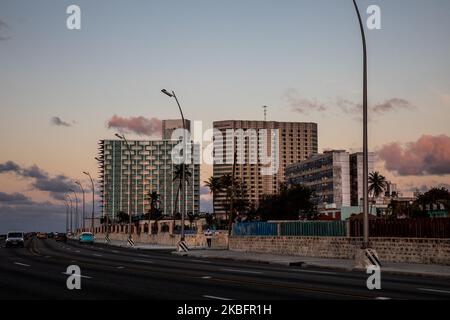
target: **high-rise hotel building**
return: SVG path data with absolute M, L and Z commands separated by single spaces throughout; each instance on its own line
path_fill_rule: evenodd
M 182 206 L 184 202 L 186 213 L 198 213 L 200 204 L 200 166 L 195 158 L 198 154 L 198 146 L 191 144 L 186 153 L 188 157 L 192 157 L 191 164 L 187 165 L 187 169 L 191 174 L 189 181 L 185 182 L 184 194 L 186 201 L 183 200 L 183 195 L 179 195 L 177 203 L 177 191 L 179 184 L 179 180 L 174 179 L 176 167 L 172 160 L 171 150 L 181 142 L 177 140 L 162 139 L 164 140 L 129 140 L 128 142 L 131 152 L 130 156 L 125 140 L 103 140 L 99 141 L 100 178 L 102 197 L 103 215 L 108 214 L 110 219 L 115 219 L 120 211 L 134 215 L 141 215 L 149 212 L 150 206 L 149 193 L 156 191 L 159 195 L 159 207 L 164 215 L 171 215 L 177 212 L 182 212 Z
M 318 127 L 316 123 L 259 121 L 230 120 L 213 122 L 213 126 L 216 131 L 214 139 L 214 155 L 213 174 L 216 178 L 233 172 L 233 162 L 236 162 L 235 171 L 235 177 L 245 189 L 245 196 L 251 205 L 257 208 L 262 196 L 277 193 L 284 180 L 284 171 L 286 166 L 306 159 L 313 155 L 318 153 Z M 225 192 L 219 192 L 214 203 L 215 212 L 225 219 L 226 208 L 224 204 L 226 200 Z M 268 164 L 265 160 L 265 155 L 277 155 L 277 163 Z M 269 174 L 263 171 L 273 165 L 276 169 Z M 221 139 L 216 138 L 216 133 L 220 133 Z M 240 140 L 242 147 L 238 147 Z M 239 138 L 241 133 L 243 138 Z M 234 160 L 239 157 L 239 161 Z

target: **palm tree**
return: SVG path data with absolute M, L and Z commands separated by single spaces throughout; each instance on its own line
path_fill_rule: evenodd
M 218 193 L 223 190 L 222 180 L 220 177 L 216 177 L 212 176 L 206 181 L 204 181 L 206 187 L 208 187 L 213 197 L 213 214 L 215 217 L 215 205 L 217 193 Z
M 388 186 L 388 184 L 386 178 L 378 172 L 373 172 L 369 174 L 369 185 L 368 190 L 370 195 L 371 193 L 372 197 L 372 203 L 374 202 L 376 198 L 377 198 L 384 193 Z M 370 213 L 372 210 L 372 204 L 371 206 Z
M 175 226 L 175 222 L 176 218 L 175 219 L 177 205 L 180 191 L 183 185 L 182 177 L 183 175 L 183 166 L 184 168 L 184 179 L 188 184 L 189 186 L 190 182 L 190 178 L 192 177 L 192 173 L 189 170 L 187 165 L 185 164 L 182 164 L 178 165 L 174 165 L 174 175 L 173 182 L 177 181 L 179 182 L 175 199 L 174 208 L 175 212 L 173 213 L 174 223 Z M 182 204 L 185 205 L 185 203 Z M 179 207 L 178 210 L 179 212 Z
M 150 192 L 149 190 L 148 197 L 148 198 L 150 202 L 150 214 L 154 213 L 157 208 L 158 203 L 160 203 L 160 196 L 156 191 Z
M 236 188 L 236 181 L 231 174 L 227 174 L 222 176 L 221 175 L 220 181 L 221 179 L 222 190 L 225 191 L 226 197 L 226 202 L 225 206 L 226 214 L 228 218 L 229 230 L 229 234 L 231 231 L 231 229 L 234 209 L 231 203 L 234 199 Z

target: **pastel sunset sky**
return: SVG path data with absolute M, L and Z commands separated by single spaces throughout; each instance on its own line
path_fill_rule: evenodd
M 38 1 L 0 0 L 0 234 L 11 229 L 34 230 L 64 230 L 65 213 L 60 189 L 78 178 L 89 190 L 89 182 L 81 171 L 88 171 L 97 176 L 96 154 L 98 140 L 112 138 L 118 130 L 124 130 L 130 139 L 158 138 L 157 130 L 160 119 L 178 118 L 177 105 L 159 92 L 163 88 L 176 90 L 188 119 L 203 121 L 204 130 L 216 120 L 240 119 L 263 120 L 262 105 L 268 105 L 268 120 L 317 122 L 319 126 L 319 151 L 330 149 L 362 150 L 361 132 L 362 70 L 360 35 L 352 0 L 226 0 L 157 0 L 141 1 L 95 0 L 42 0 Z M 358 0 L 364 19 L 368 5 L 376 4 L 381 8 L 382 30 L 366 30 L 369 54 L 370 150 L 377 153 L 376 169 L 397 184 L 404 193 L 439 185 L 450 187 L 450 0 Z M 68 30 L 66 9 L 71 3 L 81 7 L 81 30 Z M 202 209 L 210 209 L 210 199 L 203 188 Z M 212 168 L 204 166 L 201 180 L 207 180 Z

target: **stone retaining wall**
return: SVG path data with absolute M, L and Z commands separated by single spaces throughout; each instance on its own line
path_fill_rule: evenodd
M 362 238 L 336 237 L 283 237 L 261 236 L 232 236 L 230 239 L 230 250 L 247 252 L 268 253 L 312 257 L 346 259 L 354 259 L 356 251 L 362 244 Z M 370 238 L 371 247 L 375 249 L 380 257 L 381 261 L 431 264 L 450 265 L 450 239 L 427 239 L 405 238 Z

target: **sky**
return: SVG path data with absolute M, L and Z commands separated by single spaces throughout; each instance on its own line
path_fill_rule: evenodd
M 235 0 L 81 1 L 42 0 L 38 1 L 0 0 L 0 229 L 0 233 L 13 229 L 64 229 L 65 210 L 60 191 L 77 179 L 88 189 L 89 181 L 82 171 L 88 171 L 97 176 L 96 156 L 98 140 L 112 138 L 118 130 L 126 130 L 130 139 L 158 138 L 154 130 L 161 119 L 178 118 L 177 105 L 159 92 L 163 88 L 176 91 L 188 119 L 202 121 L 206 130 L 215 120 L 244 119 L 263 120 L 263 104 L 268 106 L 268 120 L 317 122 L 319 127 L 319 151 L 331 149 L 362 150 L 361 134 L 362 68 L 360 35 L 352 1 L 316 0 Z M 369 62 L 369 149 L 378 154 L 376 169 L 398 185 L 404 193 L 439 185 L 450 186 L 450 40 L 450 0 L 358 0 L 365 21 L 369 16 L 365 11 L 370 4 L 381 7 L 381 30 L 366 30 Z M 66 8 L 73 3 L 81 7 L 81 30 L 68 30 Z M 202 209 L 210 209 L 210 198 L 203 188 Z M 202 182 L 211 174 L 211 167 L 202 166 Z

